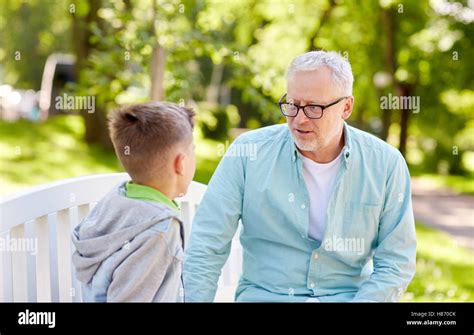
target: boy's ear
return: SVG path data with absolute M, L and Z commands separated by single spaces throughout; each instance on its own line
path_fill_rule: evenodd
M 181 176 L 185 175 L 184 174 L 184 165 L 185 155 L 181 153 L 180 153 L 175 157 L 174 162 L 174 166 L 173 166 L 175 173 Z

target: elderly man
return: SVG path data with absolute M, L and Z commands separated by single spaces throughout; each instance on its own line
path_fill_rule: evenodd
M 185 301 L 213 301 L 220 272 L 229 254 L 232 239 L 240 219 L 243 227 L 240 238 L 243 249 L 243 271 L 236 293 L 236 301 L 306 301 L 339 302 L 396 301 L 406 288 L 415 273 L 416 242 L 409 173 L 402 155 L 394 148 L 382 141 L 345 123 L 353 111 L 354 99 L 352 93 L 353 77 L 351 67 L 347 60 L 335 52 L 315 51 L 300 55 L 292 61 L 287 74 L 287 92 L 279 102 L 281 112 L 286 116 L 287 124 L 270 126 L 243 134 L 233 144 L 236 153 L 243 152 L 238 146 L 256 146 L 256 159 L 235 155 L 228 155 L 223 158 L 215 172 L 196 215 L 184 266 Z

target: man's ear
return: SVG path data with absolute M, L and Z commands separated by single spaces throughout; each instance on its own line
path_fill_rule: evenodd
M 355 97 L 351 96 L 347 98 L 344 105 L 344 110 L 342 116 L 343 120 L 345 120 L 349 118 L 352 112 L 354 103 L 354 98 Z
M 175 156 L 173 167 L 176 174 L 182 176 L 184 175 L 184 165 L 185 155 L 181 153 L 180 153 Z

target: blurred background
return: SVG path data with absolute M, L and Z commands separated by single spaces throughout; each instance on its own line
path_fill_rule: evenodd
M 418 0 L 393 1 L 389 0 L 344 1 L 330 0 L 257 1 L 243 0 L 235 1 L 77 0 L 0 0 L 0 197 L 43 183 L 87 174 L 123 171 L 112 150 L 106 125 L 107 113 L 120 105 L 152 100 L 172 101 L 194 108 L 198 114 L 195 133 L 198 164 L 195 179 L 207 184 L 225 149 L 241 132 L 283 122 L 277 103 L 286 88 L 285 71 L 293 57 L 308 51 L 321 49 L 338 51 L 351 62 L 355 79 L 354 87 L 355 109 L 348 123 L 375 135 L 399 149 L 407 160 L 413 179 L 413 195 L 418 237 L 418 260 L 416 276 L 401 301 L 474 301 L 474 47 L 474 1 Z M 396 105 L 396 97 L 411 97 L 412 101 L 419 101 L 419 108 Z

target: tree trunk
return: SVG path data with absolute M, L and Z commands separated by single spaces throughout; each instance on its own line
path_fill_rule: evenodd
M 394 81 L 396 68 L 395 52 L 394 29 L 394 13 L 392 8 L 387 8 L 382 10 L 382 23 L 386 38 L 385 43 L 384 53 L 384 57 L 386 72 L 389 73 Z M 391 124 L 391 120 L 392 112 L 389 108 L 385 110 L 382 110 L 382 125 L 381 138 L 386 141 L 388 137 L 389 133 L 389 129 Z
M 207 90 L 206 96 L 206 100 L 207 102 L 211 102 L 216 104 L 219 102 L 219 98 L 220 88 L 223 76 L 224 69 L 224 65 L 225 64 L 222 63 L 218 64 L 213 64 L 212 72 L 211 76 L 211 80 Z
M 395 91 L 399 99 L 402 97 L 410 97 L 413 89 L 410 85 L 401 83 L 395 80 L 395 73 L 397 68 L 396 57 L 396 48 L 394 35 L 395 29 L 395 13 L 394 8 L 390 7 L 382 10 L 382 20 L 385 33 L 387 37 L 386 40 L 386 44 L 384 50 L 384 54 L 387 72 L 391 74 L 394 84 Z M 406 147 L 408 134 L 409 120 L 411 111 L 407 107 L 406 105 L 401 104 L 400 113 L 401 113 L 400 120 L 399 150 L 404 157 L 406 154 Z M 382 137 L 385 141 L 388 136 L 388 132 L 390 125 L 392 111 L 386 110 L 383 116 L 383 126 Z
M 409 120 L 410 115 L 411 111 L 407 107 L 402 105 L 401 111 L 400 128 L 399 146 L 399 150 L 405 158 L 406 152 L 406 146 L 408 134 Z M 405 97 L 411 97 L 411 88 L 406 85 L 400 85 L 400 96 Z
M 391 117 L 392 111 L 389 109 L 385 109 L 387 110 L 382 110 L 382 129 L 379 137 L 385 141 L 387 141 L 389 133 L 389 129 L 391 124 Z
M 159 44 L 158 39 L 157 32 L 155 28 L 155 24 L 159 18 L 158 13 L 157 2 L 153 1 L 152 9 L 153 17 L 149 30 L 152 36 L 154 36 L 155 42 L 153 46 L 151 68 L 151 85 L 150 96 L 151 100 L 162 100 L 165 98 L 164 83 L 164 77 L 166 66 L 166 50 Z
M 92 34 L 90 27 L 91 22 L 97 22 L 101 27 L 101 21 L 96 12 L 101 8 L 101 1 L 97 0 L 88 0 L 89 8 L 89 12 L 84 18 L 78 17 L 76 13 L 72 13 L 73 17 L 73 35 L 74 47 L 76 58 L 75 70 L 76 80 L 80 82 L 80 76 L 82 71 L 87 65 L 89 55 L 94 46 L 90 42 L 90 38 Z M 107 148 L 112 148 L 112 144 L 109 137 L 106 119 L 106 112 L 102 107 L 96 104 L 94 113 L 90 113 L 87 111 L 80 111 L 85 123 L 85 141 L 89 144 L 99 144 Z
M 164 99 L 164 76 L 166 64 L 166 52 L 164 48 L 160 46 L 157 41 L 153 48 L 152 56 L 151 75 L 151 89 L 150 96 L 151 100 L 160 100 L 160 101 Z
M 329 18 L 332 11 L 336 5 L 336 1 L 334 0 L 329 0 L 329 5 L 327 9 L 323 12 L 318 26 L 312 36 L 310 37 L 309 42 L 309 46 L 306 51 L 311 51 L 315 49 L 319 49 L 315 43 L 316 38 L 318 37 L 320 32 L 322 28 Z
M 363 105 L 359 105 L 357 109 L 357 113 L 354 122 L 355 126 L 360 129 L 364 129 L 364 116 L 365 106 Z

